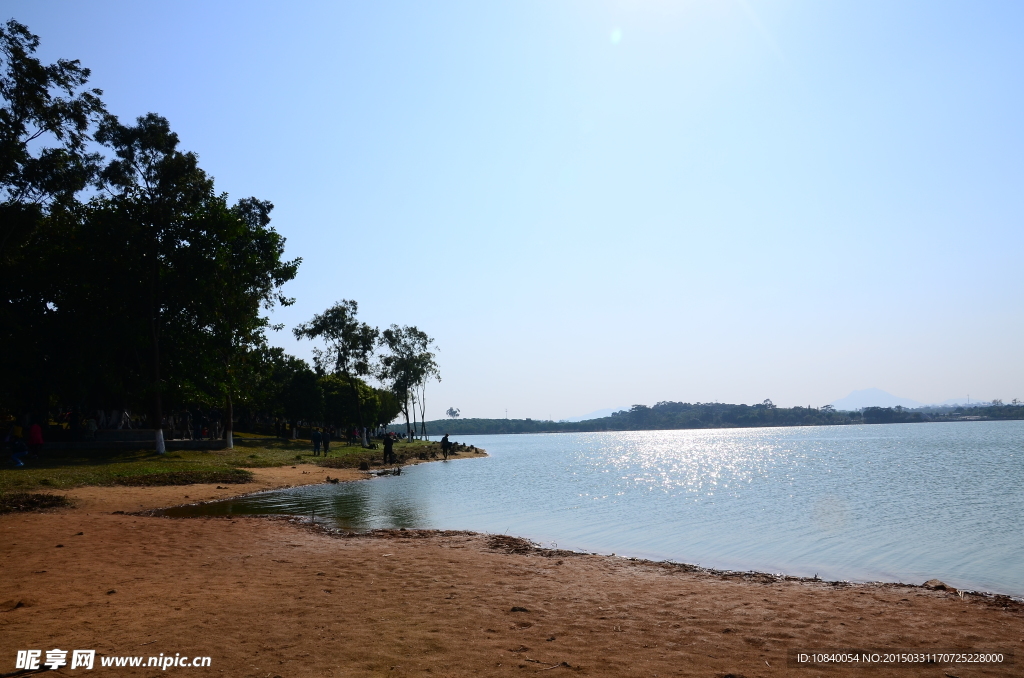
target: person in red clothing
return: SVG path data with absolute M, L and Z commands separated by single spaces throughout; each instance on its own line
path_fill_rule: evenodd
M 37 454 L 42 450 L 43 442 L 42 429 L 38 423 L 34 423 L 30 426 L 28 438 L 28 446 L 31 453 Z

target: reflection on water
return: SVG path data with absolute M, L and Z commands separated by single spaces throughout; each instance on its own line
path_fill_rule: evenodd
M 381 528 L 423 527 L 424 520 L 413 499 L 400 492 L 387 492 L 381 487 L 371 486 L 368 480 L 337 485 L 327 484 L 313 485 L 255 494 L 229 500 L 169 508 L 160 513 L 172 517 L 280 514 L 306 516 L 318 522 L 329 522 L 335 526 L 350 530 L 361 530 Z
M 171 510 L 169 514 L 310 514 L 349 529 L 388 527 L 460 529 L 513 534 L 566 548 L 674 560 L 735 569 L 753 569 L 836 579 L 924 581 L 935 576 L 955 586 L 1024 595 L 1024 481 L 1023 422 L 956 423 L 774 429 L 745 429 L 466 437 L 465 442 L 487 449 L 491 457 L 408 467 L 401 476 L 335 485 L 322 485 L 271 492 L 209 505 Z

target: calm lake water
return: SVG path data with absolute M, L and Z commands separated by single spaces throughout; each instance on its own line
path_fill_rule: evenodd
M 854 581 L 886 580 L 919 583 L 934 577 L 961 588 L 1024 596 L 1024 422 L 965 422 L 863 426 L 488 436 L 465 436 L 457 440 L 485 448 L 491 456 L 404 468 L 402 475 L 345 484 L 293 488 L 197 507 L 202 514 L 311 514 L 351 529 L 386 527 L 462 529 L 527 537 L 546 546 L 691 563 L 720 568 L 764 571 Z M 196 515 L 196 507 L 169 511 L 178 515 Z

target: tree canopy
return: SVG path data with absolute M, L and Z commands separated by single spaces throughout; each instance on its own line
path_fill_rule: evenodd
M 152 111 L 126 124 L 105 110 L 100 90 L 87 88 L 90 71 L 74 59 L 45 64 L 35 57 L 40 40 L 13 19 L 0 27 L 0 352 L 0 415 L 30 416 L 40 421 L 56 409 L 82 413 L 105 410 L 142 412 L 162 452 L 162 427 L 184 407 L 215 408 L 224 422 L 229 445 L 237 405 L 244 420 L 278 418 L 363 427 L 389 423 L 399 412 L 399 400 L 390 389 L 371 386 L 380 331 L 356 319 L 357 302 L 344 300 L 295 330 L 297 336 L 325 341 L 315 352 L 314 367 L 267 344 L 268 311 L 293 303 L 282 288 L 297 275 L 302 259 L 285 257 L 285 239 L 271 224 L 272 202 L 251 196 L 232 203 L 200 165 L 197 154 L 184 149 L 167 119 Z

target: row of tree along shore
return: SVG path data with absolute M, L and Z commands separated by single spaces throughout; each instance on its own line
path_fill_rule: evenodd
M 575 422 L 522 419 L 506 419 L 452 418 L 427 422 L 427 428 L 431 431 L 456 435 L 657 430 L 726 428 L 812 426 L 990 420 L 1024 420 L 1024 403 L 1003 404 L 998 402 L 987 406 L 903 408 L 871 407 L 856 411 L 837 411 L 832 406 L 778 408 L 769 399 L 757 405 L 712 403 L 659 402 L 653 406 L 637 405 L 606 417 Z
M 367 429 L 391 422 L 402 412 L 414 419 L 427 381 L 439 377 L 431 338 L 415 327 L 393 325 L 382 331 L 357 320 L 357 302 L 344 300 L 292 330 L 297 338 L 316 342 L 313 365 L 267 345 L 268 310 L 294 303 L 281 290 L 297 274 L 301 259 L 284 259 L 285 240 L 270 224 L 271 202 L 251 197 L 231 202 L 199 165 L 196 153 L 183 151 L 167 120 L 152 112 L 127 125 L 107 111 L 99 90 L 86 87 L 90 72 L 74 59 L 45 64 L 34 56 L 40 39 L 14 19 L 0 26 L 0 346 L 0 419 L 9 440 L 35 425 L 74 437 L 102 422 L 111 427 L 139 426 L 152 429 L 156 450 L 164 451 L 163 430 L 194 418 L 216 419 L 229 447 L 235 421 L 251 429 L 288 422 L 359 428 L 365 445 Z

